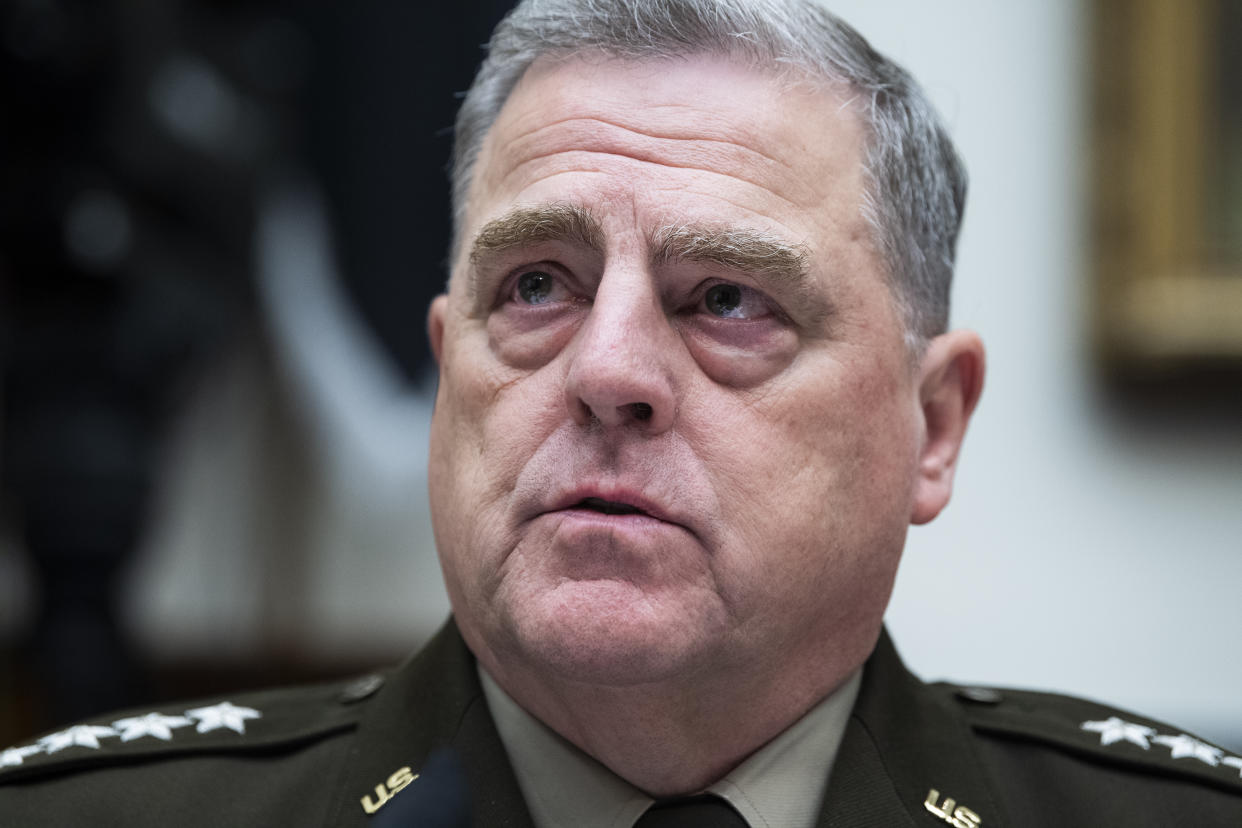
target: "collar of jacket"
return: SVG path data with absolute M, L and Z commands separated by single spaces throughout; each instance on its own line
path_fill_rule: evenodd
M 972 730 L 950 693 L 941 693 L 921 682 L 904 667 L 885 629 L 864 669 L 862 685 L 832 771 L 818 823 L 819 828 L 854 826 L 903 826 L 970 825 L 968 815 L 953 815 L 961 807 L 978 816 L 982 825 L 1007 824 L 973 746 Z
M 822 828 L 953 825 L 953 806 L 945 817 L 926 807 L 933 790 L 937 793 L 933 805 L 942 810 L 948 799 L 980 816 L 982 825 L 1006 823 L 972 745 L 970 726 L 950 695 L 935 692 L 907 671 L 884 630 L 864 670 L 863 681 L 832 772 L 817 825 Z M 386 782 L 404 768 L 418 775 L 436 751 L 448 748 L 460 765 L 469 794 L 472 825 L 493 828 L 534 828 L 521 792 L 484 699 L 472 657 L 451 618 L 424 649 L 395 671 L 376 695 L 368 700 L 341 779 L 337 807 L 325 824 L 332 826 L 376 826 L 366 812 L 364 797 L 374 806 L 383 797 Z M 436 782 L 430 775 L 410 781 L 401 798 L 410 806 L 418 796 L 436 797 Z
M 470 800 L 470 825 L 503 828 L 533 828 L 521 791 L 484 700 L 473 658 L 451 618 L 424 648 L 394 672 L 372 699 L 368 700 L 345 765 L 335 811 L 328 816 L 325 826 L 375 826 L 385 810 L 377 810 L 373 822 L 362 802 L 366 797 L 373 807 L 383 799 L 386 784 L 404 768 L 420 775 L 435 752 L 449 750 L 463 773 Z M 428 799 L 432 808 L 438 808 L 439 782 L 429 774 L 412 780 L 401 793 L 402 808 L 396 808 L 397 798 L 382 808 L 418 812 L 416 798 Z M 428 821 L 416 819 L 407 824 L 422 825 Z

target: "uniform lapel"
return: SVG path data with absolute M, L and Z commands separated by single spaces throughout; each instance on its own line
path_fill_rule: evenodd
M 971 742 L 969 727 L 952 699 L 926 686 L 906 670 L 885 630 L 865 668 L 862 685 L 834 765 L 818 823 L 819 828 L 854 826 L 953 826 L 971 828 L 970 814 L 977 815 L 981 826 L 1006 824 Z
M 921 683 L 905 669 L 885 631 L 866 666 L 858 698 L 843 737 L 817 824 L 818 828 L 846 828 L 956 825 L 971 828 L 967 814 L 954 815 L 962 807 L 979 817 L 979 826 L 1006 824 L 972 746 L 969 727 L 951 698 Z M 338 786 L 337 806 L 325 825 L 365 827 L 370 819 L 361 801 L 367 796 L 374 806 L 405 767 L 416 775 L 436 749 L 450 748 L 464 770 L 471 803 L 473 825 L 482 828 L 533 828 L 529 813 L 483 697 L 472 657 L 451 620 L 424 650 L 400 668 L 368 704 Z M 416 779 L 407 786 L 411 792 L 423 780 Z
M 366 810 L 387 807 L 395 796 L 406 793 L 434 797 L 433 778 L 406 780 L 421 771 L 433 753 L 448 748 L 464 772 L 473 825 L 501 828 L 533 828 L 528 811 L 486 705 L 473 660 L 451 619 L 422 651 L 396 671 L 367 705 L 339 783 L 336 808 L 325 824 L 329 826 L 366 826 L 371 818 Z

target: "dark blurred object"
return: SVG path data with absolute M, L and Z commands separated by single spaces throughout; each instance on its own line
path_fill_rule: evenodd
M 424 319 L 431 299 L 444 288 L 450 229 L 448 163 L 459 93 L 468 89 L 492 29 L 513 3 L 508 0 L 478 0 L 449 4 L 422 4 L 393 0 L 364 0 L 348 3 L 328 3 L 316 14 L 312 28 L 323 50 L 315 65 L 309 111 L 310 161 L 326 191 L 336 225 L 342 277 L 348 292 L 406 377 L 418 379 L 431 367 Z
M 447 165 L 457 91 L 466 89 L 492 26 L 510 4 L 494 0 L 440 7 L 390 0 L 351 4 L 190 0 L 8 0 L 0 9 L 0 278 L 1 478 L 7 506 L 39 580 L 39 610 L 28 642 L 30 731 L 149 697 L 163 682 L 144 679 L 118 623 L 116 587 L 143 533 L 164 423 L 199 369 L 244 332 L 261 330 L 254 290 L 253 233 L 264 194 L 287 173 L 311 170 L 329 199 L 348 293 L 408 378 L 428 370 L 423 317 L 430 298 L 442 288 L 449 231 Z
M 117 619 L 116 586 L 143 532 L 162 422 L 193 367 L 212 355 L 244 319 L 250 300 L 250 237 L 257 178 L 280 144 L 280 120 L 295 109 L 262 90 L 259 78 L 248 76 L 238 41 L 271 24 L 262 15 L 191 7 L 184 3 L 112 3 L 18 0 L 3 7 L 0 74 L 6 125 L 0 137 L 4 185 L 0 198 L 0 268 L 4 297 L 4 486 L 41 589 L 38 616 L 27 645 L 48 722 L 76 718 L 141 696 L 138 672 Z

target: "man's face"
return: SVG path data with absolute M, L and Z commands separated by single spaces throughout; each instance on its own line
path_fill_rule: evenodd
M 863 214 L 863 128 L 845 98 L 822 88 L 791 84 L 723 60 L 705 57 L 667 62 L 584 61 L 536 63 L 509 98 L 480 155 L 449 291 L 433 305 L 430 326 L 442 373 L 432 428 L 430 483 L 435 532 L 455 616 L 470 646 L 494 674 L 533 670 L 573 680 L 623 685 L 721 670 L 759 676 L 857 665 L 874 644 L 911 515 L 921 436 L 919 394 L 899 319 Z

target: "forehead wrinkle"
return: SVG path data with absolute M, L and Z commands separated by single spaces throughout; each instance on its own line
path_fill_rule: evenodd
M 689 143 L 693 144 L 725 147 L 744 155 L 754 156 L 792 171 L 794 166 L 785 159 L 739 141 L 739 137 L 757 141 L 757 136 L 718 137 L 714 134 L 704 132 L 712 125 L 704 123 L 701 116 L 693 120 L 698 131 L 690 130 L 680 132 L 659 130 L 652 128 L 645 129 L 597 115 L 584 116 L 574 115 L 554 120 L 545 120 L 536 127 L 520 133 L 510 140 L 511 144 L 524 140 L 537 141 L 541 133 L 554 129 L 567 127 L 575 131 L 593 132 L 600 126 L 659 142 Z M 681 109 L 687 107 L 667 105 L 647 108 L 643 113 L 649 115 L 652 109 Z M 737 124 L 729 123 L 735 133 L 739 128 Z
M 806 209 L 800 202 L 772 189 L 766 183 L 731 172 L 722 172 L 705 166 L 679 164 L 639 157 L 631 154 L 592 150 L 575 149 L 567 151 L 556 151 L 527 159 L 507 173 L 505 177 L 506 181 L 516 175 L 525 165 L 556 156 L 603 156 L 641 163 L 673 170 L 683 170 L 715 180 L 726 179 L 727 181 L 738 182 L 764 191 L 789 206 L 801 209 Z M 552 174 L 541 173 L 539 177 L 548 178 L 569 173 L 584 173 L 609 174 L 607 170 L 583 166 L 557 170 Z M 716 190 L 704 190 L 707 194 L 748 210 L 744 204 L 726 198 Z M 673 187 L 670 189 L 685 189 Z
M 798 176 L 795 167 L 788 160 L 735 140 L 691 134 L 683 136 L 643 130 L 596 116 L 587 117 L 573 116 L 542 124 L 506 140 L 503 180 L 511 179 L 529 165 L 560 156 L 584 155 L 610 157 L 661 167 L 722 176 L 765 190 L 790 205 L 799 206 L 799 199 L 791 197 L 792 191 L 804 187 L 806 182 Z M 549 142 L 539 134 L 557 128 L 570 129 L 570 134 Z

